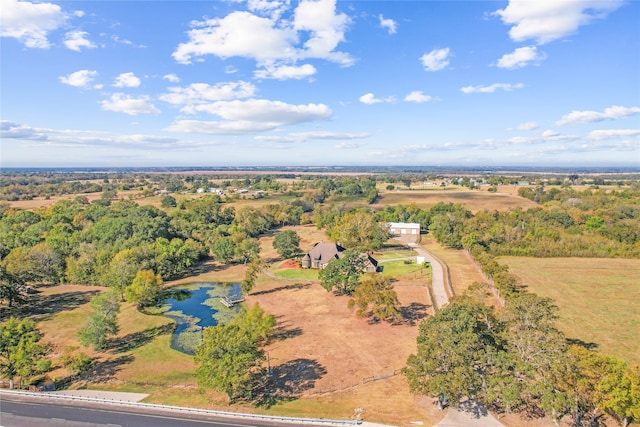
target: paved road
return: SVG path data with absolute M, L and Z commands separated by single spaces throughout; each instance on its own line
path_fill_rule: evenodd
M 409 243 L 409 246 L 417 252 L 419 256 L 424 257 L 426 261 L 431 264 L 432 272 L 432 288 L 437 308 L 441 308 L 448 304 L 449 300 L 445 286 L 445 274 L 441 264 L 427 251 L 417 243 Z
M 45 401 L 41 398 L 16 395 L 12 396 L 8 393 L 1 393 L 0 398 L 0 425 L 4 427 L 115 427 L 121 426 L 142 427 L 198 427 L 209 426 L 232 427 L 257 426 L 266 427 L 296 425 L 290 422 L 250 419 L 217 417 L 212 415 L 194 414 L 187 414 L 168 411 L 120 407 L 113 405 L 61 400 Z

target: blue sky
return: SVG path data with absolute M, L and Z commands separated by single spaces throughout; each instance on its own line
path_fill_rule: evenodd
M 1 167 L 144 166 L 410 165 L 419 166 L 640 166 L 640 2 L 611 0 L 497 1 L 334 1 L 330 0 L 164 1 L 29 1 L 0 0 Z

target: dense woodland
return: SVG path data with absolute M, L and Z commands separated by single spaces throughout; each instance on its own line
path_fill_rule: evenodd
M 544 413 L 556 420 L 569 416 L 576 425 L 594 424 L 604 412 L 622 423 L 640 419 L 640 371 L 620 360 L 573 345 L 555 328 L 556 308 L 552 302 L 524 291 L 518 278 L 496 260 L 498 256 L 640 258 L 640 183 L 616 180 L 614 189 L 598 187 L 608 183 L 600 178 L 592 178 L 589 186 L 576 191 L 572 185 L 579 177 L 546 179 L 520 189 L 519 195 L 537 202 L 537 208 L 471 212 L 461 204 L 439 203 L 426 210 L 413 205 L 379 207 L 373 204 L 378 198 L 378 184 L 409 189 L 415 181 L 429 179 L 446 185 L 453 182 L 483 191 L 503 183 L 512 183 L 515 178 L 493 177 L 479 179 L 387 175 L 324 177 L 309 175 L 283 181 L 271 176 L 228 177 L 157 174 L 90 175 L 20 174 L 2 176 L 0 197 L 9 200 L 83 193 L 45 208 L 22 210 L 10 208 L 7 202 L 0 203 L 0 298 L 7 307 L 23 302 L 29 285 L 44 283 L 94 284 L 112 287 L 113 293 L 94 303 L 94 329 L 84 326 L 85 341 L 99 349 L 107 335 L 118 332 L 114 321 L 119 299 L 124 297 L 142 307 L 156 304 L 163 280 L 179 277 L 205 257 L 212 257 L 220 263 L 248 264 L 245 291 L 249 291 L 262 267 L 258 237 L 286 225 L 313 224 L 347 248 L 364 252 L 382 247 L 389 236 L 381 224 L 388 222 L 417 222 L 443 246 L 468 250 L 499 293 L 504 307 L 486 307 L 480 286 L 421 324 L 417 353 L 409 358 L 405 372 L 413 392 L 439 397 L 442 405 L 473 397 L 497 411 L 518 412 L 534 417 Z M 20 328 L 29 331 L 25 338 L 35 350 L 33 358 L 24 366 L 3 367 L 6 376 L 36 372 L 37 359 L 46 353 L 33 326 L 10 319 L 1 332 L 9 334 Z M 264 357 L 259 345 L 267 336 L 246 337 L 250 329 L 239 321 L 226 327 L 251 349 L 250 374 L 245 380 L 258 387 L 259 364 Z M 354 294 L 353 304 L 363 313 L 369 310 L 368 290 L 375 289 L 394 301 L 390 284 L 368 279 L 353 282 L 351 276 L 347 294 Z M 232 191 L 236 188 L 252 188 L 252 198 L 268 198 L 264 204 L 236 207 L 233 203 L 244 197 Z M 253 386 L 240 382 L 220 385 L 233 399 L 250 393 Z M 207 332 L 209 339 L 197 355 L 203 362 L 215 348 L 214 341 L 223 339 L 219 332 Z M 297 245 L 295 233 L 282 234 L 282 252 L 292 256 Z M 135 199 L 155 195 L 161 191 L 159 207 L 137 204 Z M 398 312 L 374 306 L 378 319 L 395 318 Z M 207 194 L 193 196 L 199 189 L 226 189 L 225 195 Z M 203 363 L 199 372 L 216 372 L 217 367 Z M 347 281 L 332 283 L 327 289 L 346 287 Z M 87 193 L 101 194 L 90 203 Z M 203 382 L 216 385 L 218 381 L 211 378 Z

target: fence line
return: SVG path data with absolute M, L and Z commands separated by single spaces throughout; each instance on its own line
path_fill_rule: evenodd
M 306 396 L 312 396 L 321 395 L 344 391 L 350 389 L 372 382 L 380 381 L 397 376 L 402 373 L 402 369 L 396 369 L 392 372 L 390 372 L 363 378 L 360 382 L 341 383 L 339 386 L 329 386 L 322 388 L 315 388 L 307 391 L 303 394 Z

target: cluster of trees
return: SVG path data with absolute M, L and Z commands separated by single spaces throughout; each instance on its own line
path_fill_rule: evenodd
M 604 413 L 626 425 L 631 421 L 640 419 L 640 368 L 628 366 L 623 360 L 597 353 L 576 345 L 568 345 L 566 339 L 555 327 L 557 307 L 549 300 L 529 293 L 521 292 L 507 299 L 506 306 L 498 312 L 469 296 L 455 300 L 448 306 L 423 322 L 420 327 L 417 353 L 410 356 L 403 371 L 413 392 L 438 398 L 439 402 L 447 401 L 455 405 L 467 398 L 474 399 L 496 411 L 512 413 L 533 414 L 545 413 L 556 422 L 565 417 L 571 417 L 575 425 L 591 424 Z
M 225 393 L 231 402 L 242 400 L 251 400 L 256 390 L 264 385 L 268 373 L 264 366 L 265 356 L 264 348 L 275 329 L 276 321 L 273 315 L 266 314 L 260 306 L 256 304 L 228 323 L 206 328 L 204 332 L 203 341 L 196 349 L 195 359 L 197 366 L 196 377 L 201 387 L 210 387 Z
M 365 255 L 355 251 L 348 250 L 343 252 L 342 258 L 330 261 L 319 273 L 320 284 L 328 291 L 333 291 L 337 295 L 345 295 L 350 297 L 348 307 L 356 310 L 356 314 L 360 317 L 369 317 L 374 321 L 388 321 L 392 322 L 400 320 L 402 316 L 399 309 L 400 305 L 397 295 L 389 280 L 376 273 L 370 273 L 364 274 L 365 268 Z

